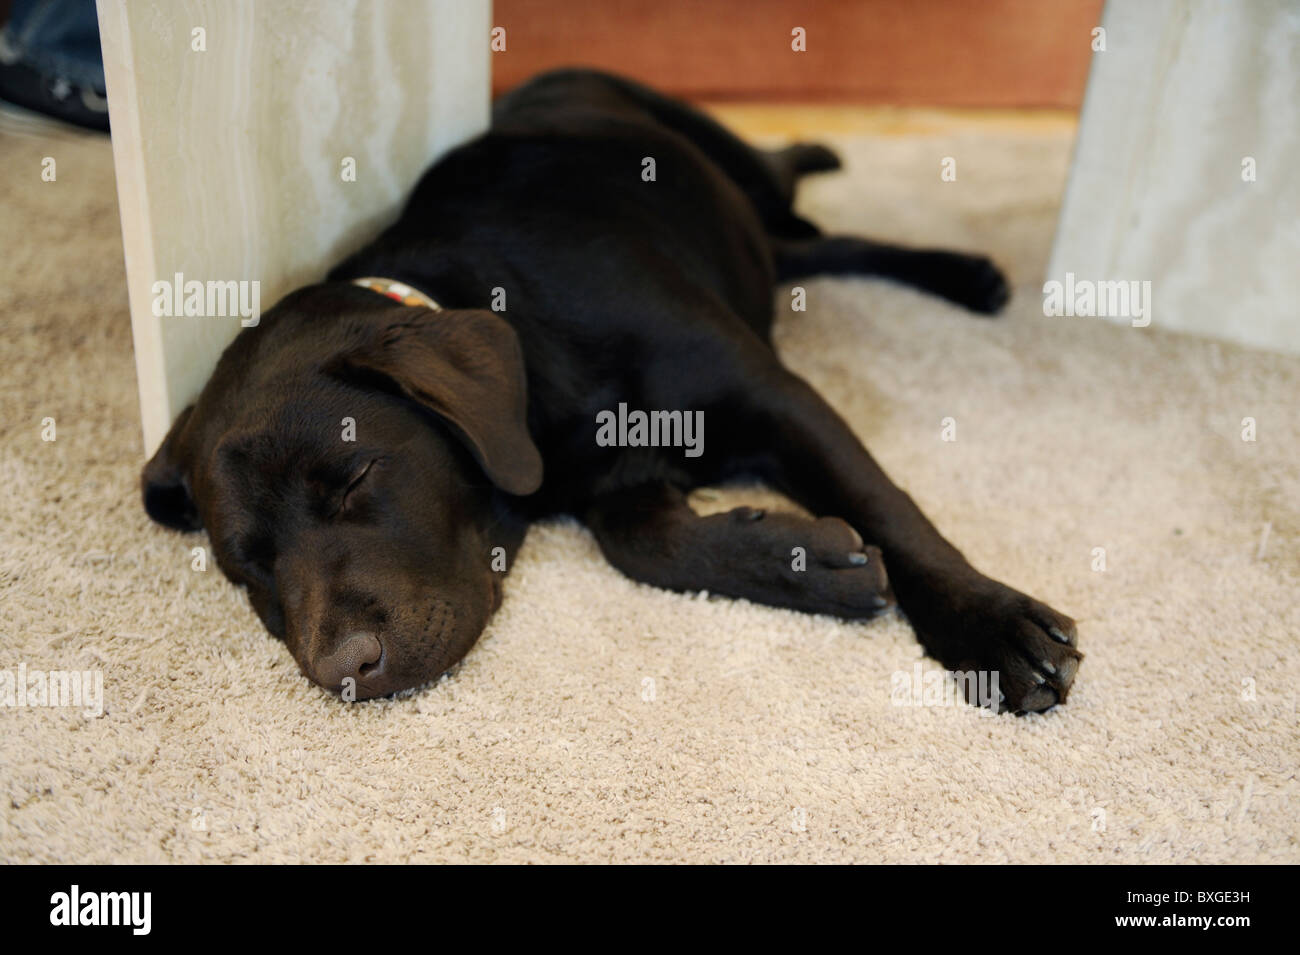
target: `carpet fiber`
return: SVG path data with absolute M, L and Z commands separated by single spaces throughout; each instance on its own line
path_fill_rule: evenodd
M 808 312 L 791 314 L 788 290 L 777 291 L 779 351 L 840 409 L 885 466 L 977 566 L 1077 617 L 1085 658 L 1068 706 L 1044 715 L 989 717 L 967 706 L 895 706 L 892 675 L 932 668 L 900 617 L 857 625 L 701 595 L 673 595 L 628 581 L 604 563 L 589 533 L 570 520 L 534 527 L 507 584 L 505 604 L 465 663 L 438 683 L 390 700 L 348 706 L 310 685 L 219 570 L 192 571 L 190 550 L 207 542 L 150 525 L 138 501 L 141 440 L 109 142 L 71 133 L 0 130 L 0 482 L 0 668 L 102 670 L 105 713 L 90 719 L 74 708 L 0 707 L 0 860 L 8 862 L 561 861 L 1300 862 L 1297 599 L 1300 564 L 1300 361 L 1161 333 L 1158 299 L 1151 329 L 1042 315 L 1040 290 L 1070 151 L 1069 128 L 959 122 L 830 135 L 848 170 L 807 183 L 800 209 L 829 228 L 986 251 L 1007 267 L 1017 292 L 1006 316 L 990 322 L 882 281 L 808 280 Z M 755 488 L 696 494 L 701 511 L 775 498 Z M 940 158 L 957 158 L 957 181 L 940 182 Z M 41 181 L 43 156 L 57 157 L 57 182 Z M 956 441 L 940 440 L 945 417 L 955 421 Z M 1241 440 L 1245 417 L 1255 419 L 1256 441 Z M 42 440 L 44 418 L 55 418 L 56 441 Z

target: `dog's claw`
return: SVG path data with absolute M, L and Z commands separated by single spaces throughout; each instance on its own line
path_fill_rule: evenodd
M 1047 631 L 1050 636 L 1059 643 L 1070 645 L 1071 641 L 1069 637 L 1058 628 L 1054 627 L 1049 627 Z
M 848 557 L 849 563 L 856 566 L 862 566 L 868 563 L 868 556 L 864 553 L 856 552 L 854 553 L 850 553 Z
M 1059 701 L 1059 695 L 1052 687 L 1043 685 L 1028 692 L 1022 702 L 1020 712 L 1023 713 L 1044 711 L 1056 705 Z

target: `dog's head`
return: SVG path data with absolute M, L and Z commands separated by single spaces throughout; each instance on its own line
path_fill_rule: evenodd
M 539 488 L 543 461 L 527 430 L 525 369 L 518 339 L 508 323 L 489 311 L 435 311 L 405 306 L 349 285 L 331 284 L 302 290 L 285 299 L 230 345 L 196 403 L 180 415 L 141 477 L 145 509 L 155 521 L 180 530 L 207 529 L 217 563 L 231 580 L 247 587 L 252 605 L 270 631 L 283 638 L 306 676 L 329 689 L 354 689 L 357 699 L 383 695 L 428 681 L 462 659 L 500 602 L 502 557 L 512 555 L 523 532 L 502 503 Z

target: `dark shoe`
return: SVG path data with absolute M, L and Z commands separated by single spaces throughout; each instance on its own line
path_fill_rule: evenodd
M 105 132 L 109 132 L 109 118 L 106 98 L 103 92 L 86 87 L 78 87 L 62 77 L 43 75 L 35 69 L 6 55 L 10 50 L 0 48 L 0 100 L 37 112 L 80 127 Z

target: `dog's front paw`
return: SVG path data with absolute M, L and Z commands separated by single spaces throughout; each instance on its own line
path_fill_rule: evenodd
M 726 548 L 739 579 L 749 583 L 739 591 L 747 594 L 750 587 L 761 587 L 761 601 L 811 613 L 824 613 L 852 619 L 867 619 L 881 614 L 894 604 L 881 549 L 866 544 L 850 525 L 837 517 L 823 517 L 813 520 L 789 514 L 768 514 L 760 509 L 741 507 L 726 514 L 728 538 Z
M 1073 620 L 1039 601 L 992 580 L 982 577 L 978 583 L 955 587 L 912 621 L 926 650 L 953 672 L 985 671 L 997 675 L 997 686 L 1003 698 L 998 709 L 1019 714 L 1044 711 L 1066 700 L 1084 655 L 1077 648 L 1077 630 Z M 989 706 L 991 701 L 969 701 Z M 980 684 L 967 680 L 967 686 Z

